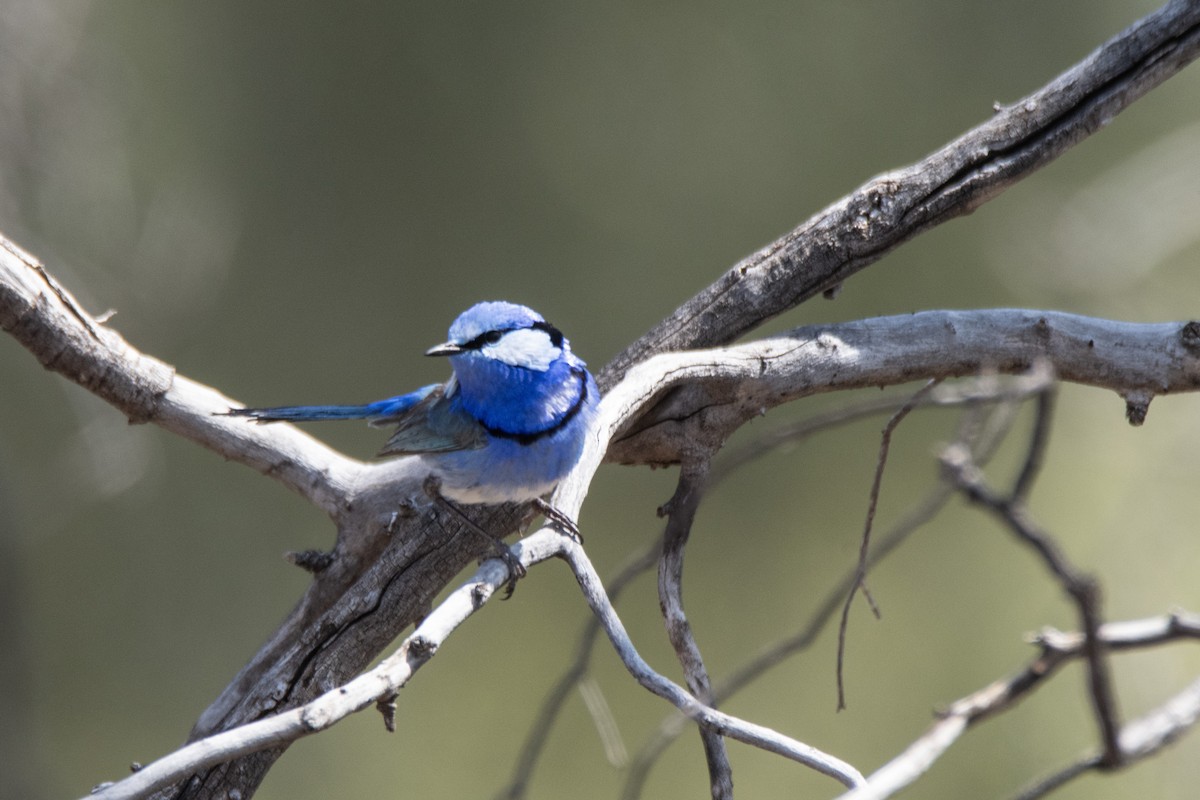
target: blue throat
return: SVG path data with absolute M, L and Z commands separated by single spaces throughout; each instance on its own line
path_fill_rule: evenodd
M 489 434 L 496 437 L 515 441 L 523 445 L 528 445 L 552 435 L 567 426 L 578 414 L 588 400 L 587 374 L 585 369 L 578 367 L 572 367 L 571 374 L 578 382 L 579 387 L 577 399 L 564 413 L 560 419 L 543 429 L 530 432 L 514 432 L 490 425 L 480 420 L 480 423 Z

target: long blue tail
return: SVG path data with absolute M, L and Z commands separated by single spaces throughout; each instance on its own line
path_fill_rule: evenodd
M 245 416 L 257 422 L 273 422 L 278 421 L 301 422 L 327 420 L 365 419 L 376 416 L 371 405 L 351 406 L 326 405 L 324 406 L 293 406 L 262 408 L 247 408 L 231 409 L 226 413 L 231 416 Z
M 256 408 L 231 408 L 225 415 L 247 417 L 253 421 L 262 423 L 279 421 L 298 422 L 359 419 L 384 420 L 404 412 L 426 397 L 439 384 L 432 384 L 413 392 L 363 405 L 333 405 L 291 406 Z

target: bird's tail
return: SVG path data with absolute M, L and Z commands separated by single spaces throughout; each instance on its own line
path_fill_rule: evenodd
M 431 384 L 413 392 L 362 405 L 333 405 L 291 406 L 256 408 L 230 408 L 224 415 L 246 417 L 253 421 L 262 423 L 279 421 L 298 422 L 333 420 L 368 419 L 375 423 L 381 424 L 401 414 L 411 408 L 437 388 L 439 384 Z
M 341 405 L 293 406 L 258 408 L 230 408 L 226 415 L 247 417 L 256 422 L 274 422 L 278 421 L 299 422 L 331 420 L 365 419 L 378 416 L 378 410 L 375 404 L 353 406 Z

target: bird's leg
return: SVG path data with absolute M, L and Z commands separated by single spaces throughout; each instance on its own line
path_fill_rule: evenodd
M 513 593 L 518 580 L 526 576 L 527 570 L 506 544 L 473 521 L 453 502 L 440 493 L 441 480 L 436 476 L 430 475 L 423 484 L 424 491 L 436 505 L 453 515 L 471 531 L 484 540 L 495 555 L 506 564 L 509 574 L 509 579 L 505 584 L 505 593 L 503 599 L 508 599 Z
M 536 509 L 546 518 L 548 522 L 569 538 L 578 544 L 583 544 L 583 538 L 577 524 L 563 512 L 541 498 L 535 498 L 532 502 Z

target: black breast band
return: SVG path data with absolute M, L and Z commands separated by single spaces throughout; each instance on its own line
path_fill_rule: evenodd
M 572 373 L 579 381 L 579 394 L 577 399 L 559 421 L 544 429 L 528 433 L 513 432 L 500 428 L 481 423 L 488 434 L 498 438 L 513 440 L 522 445 L 530 445 L 541 439 L 554 434 L 568 425 L 579 412 L 587 399 L 588 393 L 586 370 L 580 367 L 572 367 Z

